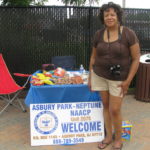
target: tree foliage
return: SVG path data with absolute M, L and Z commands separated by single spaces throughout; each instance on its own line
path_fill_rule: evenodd
M 49 0 L 0 0 L 2 2 L 2 6 L 22 6 L 37 5 L 44 5 L 44 2 L 47 2 Z
M 66 5 L 74 5 L 79 6 L 83 5 L 86 1 L 87 0 L 62 0 L 62 2 Z
M 84 4 L 88 1 L 89 5 L 93 5 L 91 4 L 95 2 L 98 3 L 99 1 L 100 0 L 60 0 L 66 5 L 72 5 L 77 6 L 81 6 L 86 5 Z
M 1 1 L 3 6 L 26 6 L 33 5 L 37 6 L 36 5 L 40 6 L 44 5 L 45 2 L 48 2 L 48 0 L 5 0 L 0 0 Z M 82 6 L 85 5 L 86 2 L 88 1 L 89 5 L 90 5 L 95 2 L 99 3 L 98 2 L 99 0 L 60 0 L 66 5 Z M 49 1 L 53 1 L 51 0 L 49 0 Z

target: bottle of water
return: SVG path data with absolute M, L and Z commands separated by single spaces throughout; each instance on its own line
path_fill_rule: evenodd
M 82 64 L 80 66 L 80 73 L 83 74 L 84 70 L 85 70 Z

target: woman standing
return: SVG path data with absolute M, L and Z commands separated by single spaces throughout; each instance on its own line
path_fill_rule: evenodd
M 130 84 L 137 71 L 139 65 L 140 51 L 139 42 L 134 32 L 130 29 L 122 25 L 122 18 L 123 12 L 120 6 L 114 3 L 110 2 L 102 6 L 100 10 L 100 18 L 105 27 L 102 29 L 97 31 L 94 37 L 92 53 L 90 61 L 90 66 L 89 71 L 90 69 L 89 82 L 88 84 L 92 91 L 99 91 L 102 99 L 104 109 L 103 111 L 106 133 L 106 135 L 103 141 L 100 142 L 98 146 L 99 149 L 105 149 L 108 145 L 112 143 L 112 138 L 113 128 L 115 135 L 115 139 L 112 145 L 113 150 L 122 150 L 122 140 L 121 136 L 122 128 L 122 124 L 121 107 L 124 95 L 126 94 Z

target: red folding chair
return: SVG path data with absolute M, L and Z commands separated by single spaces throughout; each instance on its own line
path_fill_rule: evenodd
M 18 97 L 19 93 L 24 89 L 27 84 L 29 80 L 31 75 L 29 74 L 25 74 L 15 73 L 14 75 L 22 77 L 27 77 L 27 79 L 25 83 L 22 87 L 16 84 L 16 83 L 12 77 L 7 67 L 3 58 L 2 54 L 0 54 L 0 99 L 3 100 L 5 100 L 3 101 L 7 103 L 1 108 L 1 105 L 0 108 L 0 114 L 2 114 L 8 107 L 8 106 L 12 105 L 20 109 L 24 112 L 26 112 L 26 110 Z M 15 100 L 20 104 L 18 105 L 15 103 L 14 102 Z

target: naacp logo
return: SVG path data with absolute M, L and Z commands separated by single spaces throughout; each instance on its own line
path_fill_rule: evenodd
M 58 119 L 57 117 L 53 112 L 49 111 L 43 111 L 39 113 L 35 116 L 34 124 L 35 128 L 39 133 L 44 134 L 50 134 L 54 132 L 56 130 L 58 126 Z

